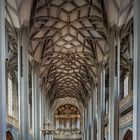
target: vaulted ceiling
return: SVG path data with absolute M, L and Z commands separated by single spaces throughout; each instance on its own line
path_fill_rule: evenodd
M 127 66 L 128 54 L 127 47 L 127 43 L 123 43 L 128 39 L 128 37 L 130 30 L 130 23 L 128 22 L 132 17 L 131 13 L 133 5 L 131 0 L 63 0 L 36 0 L 32 1 L 24 0 L 11 1 L 7 0 L 7 20 L 11 28 L 8 29 L 10 33 L 13 28 L 13 34 L 11 34 L 12 40 L 16 41 L 16 31 L 14 35 L 14 27 L 18 28 L 19 26 L 23 24 L 29 27 L 29 37 L 31 42 L 31 46 L 29 47 L 29 51 L 34 60 L 40 64 L 40 77 L 42 82 L 45 86 L 46 91 L 50 98 L 52 102 L 56 99 L 68 97 L 76 98 L 82 102 L 86 102 L 85 101 L 91 93 L 93 84 L 97 82 L 97 67 L 99 63 L 107 64 L 109 55 L 108 35 L 110 27 L 115 24 L 119 28 L 122 42 L 122 49 L 121 47 L 122 55 L 122 63 Z M 19 22 L 9 22 L 14 21 L 19 19 Z M 16 53 L 16 47 L 10 50 L 15 50 Z
M 30 28 L 30 37 L 32 49 L 31 52 L 33 53 L 34 59 L 40 63 L 40 75 L 46 84 L 46 89 L 49 90 L 51 99 L 58 98 L 67 96 L 74 97 L 78 99 L 85 100 L 90 93 L 91 89 L 91 83 L 96 81 L 96 77 L 97 73 L 96 67 L 98 63 L 103 60 L 108 50 L 108 46 L 106 44 L 106 33 L 107 29 L 104 26 L 103 12 L 101 4 L 99 1 L 75 0 L 53 0 L 51 1 L 41 0 L 35 3 L 34 2 L 34 7 L 31 13 Z

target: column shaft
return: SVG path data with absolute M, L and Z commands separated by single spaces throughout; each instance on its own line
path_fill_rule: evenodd
M 86 115 L 87 113 L 87 118 L 86 131 L 86 137 L 87 139 L 85 140 L 89 140 L 90 136 L 90 104 L 91 100 L 89 100 L 87 106 L 87 110 L 85 111 L 87 111 Z
M 97 134 L 96 130 L 97 126 L 96 127 L 96 122 L 97 118 L 96 120 L 97 106 L 97 88 L 95 87 L 93 87 L 92 101 L 92 132 L 93 140 L 97 140 Z
M 101 64 L 99 64 L 98 69 L 99 74 L 98 75 L 98 121 L 97 119 L 98 123 L 97 122 L 98 126 L 98 132 L 97 130 L 98 135 L 98 139 L 103 140 L 104 140 L 104 122 L 105 106 L 105 69 L 103 65 Z
M 111 30 L 110 39 L 110 49 L 109 66 L 109 140 L 118 140 L 119 138 L 119 101 L 120 79 L 120 46 L 119 39 L 115 37 L 117 37 L 116 28 L 116 26 L 113 26 Z
M 40 129 L 42 129 L 46 126 L 44 126 L 45 120 L 45 97 L 44 86 L 42 86 L 41 89 L 41 107 L 40 105 L 41 109 L 40 108 L 41 112 L 40 123 Z M 41 140 L 44 140 L 44 135 L 41 131 Z
M 39 140 L 40 138 L 40 125 L 39 121 L 40 123 L 39 114 L 40 114 L 39 109 L 40 109 L 39 106 L 39 98 L 40 94 L 39 79 L 39 74 L 38 76 L 39 72 L 39 68 L 38 64 L 33 63 L 32 70 L 32 115 L 33 113 L 32 118 L 32 125 L 33 123 L 32 127 L 33 126 L 32 130 L 33 140 Z
M 84 140 L 87 140 L 87 108 L 85 106 L 84 111 L 84 133 L 83 131 L 84 136 Z
M 139 16 L 140 10 L 140 0 L 134 0 L 134 65 L 133 69 L 134 67 L 134 71 L 133 75 L 134 73 L 133 84 L 133 140 L 139 140 L 140 138 L 140 84 L 139 86 L 140 82 L 140 29 L 139 31 L 140 23 L 140 14 Z
M 48 104 L 49 102 L 48 107 L 48 118 L 50 122 L 53 123 L 52 112 L 52 106 L 50 105 L 50 101 L 48 97 Z M 48 140 L 53 140 L 53 134 L 51 134 L 50 133 L 49 138 Z M 63 122 L 63 128 L 64 126 L 64 120 Z M 51 125 L 52 125 L 53 124 L 51 124 Z
M 89 138 L 88 136 L 89 140 L 92 140 L 92 133 L 93 135 L 92 130 L 92 97 L 90 97 L 88 111 L 89 109 L 88 114 L 88 121 L 89 119 L 88 124 L 88 132 Z
M 89 140 L 89 115 L 88 117 L 89 113 L 89 104 L 87 104 L 86 115 L 86 140 Z
M 18 87 L 19 103 L 19 134 L 20 140 L 28 140 L 29 138 L 29 128 L 28 111 L 29 96 L 28 83 L 28 44 L 27 33 L 27 29 L 24 27 L 22 27 L 21 34 L 22 35 L 21 38 L 19 36 L 18 49 Z
M 5 0 L 0 0 L 0 80 L 1 78 L 0 87 L 0 140 L 6 140 L 6 80 L 5 75 L 6 77 L 5 68 L 5 57 L 6 59 L 5 52 L 5 47 L 6 49 L 5 44 Z
M 49 116 L 49 98 L 45 96 L 45 122 L 50 119 Z M 45 140 L 50 140 L 50 136 L 49 135 L 45 135 Z

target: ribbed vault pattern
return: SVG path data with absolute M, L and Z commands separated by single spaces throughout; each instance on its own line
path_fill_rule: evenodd
M 98 63 L 103 60 L 107 59 L 106 55 L 108 51 L 108 47 L 105 43 L 106 30 L 104 27 L 102 10 L 100 2 L 96 0 L 47 0 L 39 0 L 34 3 L 31 15 L 30 32 L 30 36 L 32 48 L 31 52 L 33 52 L 34 59 L 40 63 L 40 75 L 45 83 L 46 90 L 50 93 L 50 97 L 52 100 L 63 97 L 72 97 L 76 98 L 81 101 L 85 100 L 90 93 L 91 89 L 91 83 L 95 82 L 97 73 L 96 67 Z
M 8 71 L 14 73 L 17 69 L 17 65 L 18 33 L 17 28 L 23 25 L 29 27 L 29 37 L 30 35 L 29 43 L 31 40 L 31 47 L 29 47 L 30 56 L 29 58 L 30 63 L 32 58 L 40 64 L 40 77 L 43 85 L 52 102 L 56 99 L 67 97 L 75 98 L 82 102 L 85 101 L 89 94 L 90 94 L 92 83 L 96 83 L 98 79 L 97 76 L 97 68 L 99 63 L 106 64 L 106 68 L 108 67 L 109 37 L 109 31 L 114 24 L 119 35 L 121 50 L 121 69 L 129 70 L 132 66 L 132 48 L 133 44 L 128 42 L 133 38 L 133 31 L 132 33 L 133 23 L 133 0 L 61 0 L 28 0 L 30 1 L 22 0 L 6 0 L 6 30 L 8 34 L 9 43 L 7 44 L 9 49 L 8 56 Z M 30 70 L 31 68 L 31 64 L 29 64 Z

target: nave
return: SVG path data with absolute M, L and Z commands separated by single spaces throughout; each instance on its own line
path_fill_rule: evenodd
M 140 80 L 140 46 L 140 15 L 140 0 L 0 0 L 0 93 L 0 140 L 140 140 L 140 103 L 140 90 L 139 86 Z

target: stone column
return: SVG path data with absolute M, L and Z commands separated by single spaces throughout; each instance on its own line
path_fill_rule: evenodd
M 85 106 L 84 111 L 84 123 L 83 134 L 84 140 L 87 140 L 87 108 Z
M 92 95 L 93 96 L 91 91 L 91 98 L 90 96 L 91 100 L 91 101 L 90 113 L 91 111 L 90 115 L 91 113 L 90 120 L 90 139 L 93 140 L 93 99 Z
M 94 120 L 93 114 L 94 116 L 93 109 L 93 93 L 91 91 L 91 111 L 90 109 L 91 115 L 91 121 L 90 119 L 91 123 L 90 130 L 90 134 L 91 140 L 93 140 L 94 135 L 93 130 L 94 132 L 94 125 L 93 118 Z
M 133 140 L 139 140 L 140 138 L 140 84 L 139 86 L 140 82 L 140 29 L 139 31 L 140 23 L 140 0 L 134 0 L 134 65 L 133 69 L 134 67 L 134 71 L 133 75 L 134 73 L 133 84 Z
M 41 87 L 40 103 L 40 129 L 42 129 L 46 126 L 44 126 L 45 118 L 45 103 L 44 98 L 45 100 L 44 94 L 45 96 L 43 85 Z M 44 135 L 40 130 L 40 139 L 43 140 L 44 140 Z
M 49 121 L 49 103 L 48 96 L 47 98 L 45 93 L 45 123 L 48 119 Z M 48 135 L 46 133 L 45 138 L 45 140 L 50 140 Z
M 133 63 L 131 58 L 129 61 L 130 69 L 128 75 L 129 73 L 128 78 L 128 94 L 131 94 L 133 89 Z
M 88 103 L 85 110 L 85 140 L 88 140 L 89 139 L 88 128 L 88 122 L 89 124 L 88 115 Z
M 116 28 L 118 27 L 114 26 L 111 28 L 110 41 L 110 47 L 109 64 L 109 140 L 118 140 L 119 138 L 119 103 L 120 85 L 120 46 L 119 39 Z
M 49 120 L 50 122 L 49 117 L 49 100 L 46 94 L 46 98 L 44 99 L 46 99 L 45 110 L 45 122 Z M 44 140 L 50 140 L 49 135 L 47 133 L 45 136 L 46 139 Z
M 133 64 L 134 52 L 133 45 L 134 47 L 133 34 L 128 34 L 130 35 L 129 40 L 130 45 L 129 56 L 129 66 L 130 64 L 129 76 L 128 83 L 129 81 L 128 86 L 128 92 L 131 93 L 132 93 L 133 87 Z M 133 28 L 130 28 L 130 32 L 132 32 Z
M 29 44 L 27 33 L 27 29 L 26 27 L 22 27 L 21 30 L 21 36 L 19 36 L 18 47 L 18 88 L 19 106 L 19 139 L 22 140 L 28 140 L 29 138 L 29 128 L 28 111 L 29 96 L 28 81 L 28 42 Z
M 92 97 L 90 97 L 89 103 L 89 107 L 88 111 L 89 109 L 88 114 L 88 118 L 89 122 L 88 125 L 88 129 L 89 133 L 88 131 L 89 139 L 90 140 L 92 140 L 92 133 L 93 135 L 92 130 Z
M 5 75 L 6 80 L 5 84 L 6 82 L 6 112 L 8 115 L 8 76 L 9 78 L 8 73 L 9 75 L 8 70 L 8 59 L 6 59 L 5 64 L 5 70 L 6 74 L 5 72 L 6 77 Z M 9 43 L 8 33 L 9 32 L 5 31 L 5 57 L 8 56 L 8 47 L 9 47 L 8 43 Z M 17 115 L 16 118 L 17 120 L 17 116 L 19 115 L 15 114 Z M 17 105 L 18 107 L 18 102 Z M 0 44 L 0 46 L 1 46 L 1 45 Z M 2 51 L 1 50 L 1 52 L 2 52 Z M 7 53 L 6 54 L 6 52 L 7 52 Z M 1 59 L 1 58 L 0 57 L 0 59 Z M 17 89 L 16 88 L 16 90 L 17 90 Z M 18 112 L 17 111 L 17 113 L 18 113 Z
M 92 116 L 91 112 L 92 113 L 91 111 L 92 101 L 90 96 L 88 103 L 87 108 L 87 130 L 86 128 L 87 134 L 87 140 L 91 140 L 91 127 L 92 119 L 91 121 L 92 117 L 91 114 Z
M 5 58 L 6 60 L 5 51 L 5 0 L 0 0 L 0 80 L 1 78 L 0 87 L 0 140 L 6 140 L 6 80 L 5 75 L 6 77 L 5 66 Z
M 98 139 L 100 140 L 104 140 L 104 122 L 105 106 L 105 69 L 103 65 L 104 64 L 99 64 L 98 67 L 98 118 L 97 122 L 98 120 L 97 124 L 98 124 L 97 130 L 98 129 L 97 131 L 98 135 Z
M 48 113 L 48 118 L 51 123 L 51 127 L 53 125 L 53 121 L 52 112 L 52 106 L 50 104 L 50 100 L 49 100 Z M 49 138 L 48 140 L 53 140 L 53 134 L 51 134 L 50 133 Z M 63 124 L 64 126 L 64 123 Z
M 96 131 L 97 127 L 96 122 L 97 118 L 96 120 L 97 108 L 97 87 L 95 86 L 93 87 L 92 100 L 92 127 L 91 131 L 93 138 L 93 140 L 97 140 L 97 135 Z
M 40 92 L 39 77 L 39 64 L 38 64 L 34 62 L 32 62 L 32 134 L 33 140 L 39 140 L 40 138 L 40 118 L 39 114 L 40 116 L 40 111 L 39 111 L 40 109 L 39 104 L 40 104 L 39 100 L 40 100 L 39 96 L 40 98 Z

